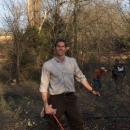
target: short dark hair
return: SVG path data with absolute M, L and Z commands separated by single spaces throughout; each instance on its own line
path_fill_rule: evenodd
M 116 57 L 115 62 L 119 62 L 119 59 L 117 58 Z
M 65 40 L 63 39 L 57 39 L 55 42 L 54 46 L 56 47 L 59 42 L 64 42 L 66 48 L 67 46 L 67 44 Z

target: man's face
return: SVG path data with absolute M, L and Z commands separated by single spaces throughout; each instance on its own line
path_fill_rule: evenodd
M 55 47 L 55 51 L 57 56 L 61 56 L 65 55 L 66 50 L 65 43 L 63 42 L 58 42 L 57 46 Z

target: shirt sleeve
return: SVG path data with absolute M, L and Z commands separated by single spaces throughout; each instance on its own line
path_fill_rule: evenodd
M 87 80 L 85 76 L 85 74 L 84 76 L 78 65 L 76 59 L 73 58 L 74 66 L 74 75 L 77 81 L 82 83 L 83 81 Z
M 40 92 L 48 92 L 49 83 L 50 79 L 50 71 L 48 66 L 47 63 L 44 63 L 42 67 L 41 76 L 40 90 L 39 88 Z

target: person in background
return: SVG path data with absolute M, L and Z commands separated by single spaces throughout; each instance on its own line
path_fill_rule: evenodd
M 110 71 L 110 69 L 108 70 L 103 67 L 99 68 L 101 69 L 96 69 L 94 74 L 93 81 L 94 85 L 93 83 L 93 88 L 96 89 L 96 88 L 101 89 L 102 85 L 102 83 L 101 79 L 104 72 L 106 73 Z
M 54 49 L 55 51 L 55 55 L 53 58 L 48 61 L 46 61 L 43 65 L 41 73 L 41 78 L 40 91 L 42 96 L 44 107 L 45 112 L 47 116 L 48 124 L 48 130 L 58 130 L 58 127 L 56 122 L 52 115 L 54 109 L 57 109 L 56 113 L 56 117 L 59 119 L 64 115 L 65 115 L 67 119 L 70 126 L 71 130 L 83 130 L 83 120 L 80 112 L 78 107 L 77 100 L 75 93 L 74 76 L 78 82 L 81 82 L 84 87 L 93 94 L 99 96 L 100 96 L 100 93 L 95 91 L 90 85 L 78 66 L 76 59 L 69 57 L 68 58 L 65 54 L 66 50 L 66 41 L 63 39 L 57 39 L 55 43 Z M 49 99 L 48 96 L 48 92 L 49 94 Z
M 118 58 L 116 58 L 115 61 L 115 63 L 112 70 L 112 77 L 115 83 L 116 88 L 118 92 L 123 90 L 124 84 L 124 79 L 126 75 L 125 68 L 125 66 L 121 63 L 120 62 Z

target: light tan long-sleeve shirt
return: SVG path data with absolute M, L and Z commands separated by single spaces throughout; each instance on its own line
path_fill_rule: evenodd
M 82 83 L 82 82 L 87 79 L 85 77 L 79 68 L 75 59 L 65 56 L 65 58 L 63 62 L 61 62 L 55 57 L 48 61 L 43 64 L 41 77 L 40 92 L 48 92 L 48 89 L 51 95 L 55 95 L 60 94 L 64 92 L 75 92 L 74 80 L 74 76 L 75 77 L 77 81 Z

